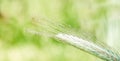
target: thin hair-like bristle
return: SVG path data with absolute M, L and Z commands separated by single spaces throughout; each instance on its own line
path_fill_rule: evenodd
M 80 49 L 93 55 L 105 60 L 110 61 L 120 61 L 120 54 L 117 52 L 112 51 L 115 50 L 111 48 L 111 49 L 98 42 L 97 42 L 98 44 L 90 42 L 92 41 L 91 40 L 86 38 L 90 36 L 84 37 L 87 35 L 83 33 L 85 32 L 81 30 L 82 31 L 77 31 L 77 32 L 76 34 L 76 30 L 72 29 L 69 30 L 69 26 L 66 25 L 62 23 L 56 23 L 57 21 L 48 20 L 46 19 L 42 19 L 40 18 L 39 20 L 35 19 L 33 19 L 32 24 L 36 26 L 34 26 L 35 28 L 35 29 L 33 28 L 32 30 L 31 26 L 29 29 L 29 27 L 25 30 L 28 32 L 34 34 L 42 35 L 44 34 L 46 36 L 52 37 L 56 37 L 60 39 L 62 39 L 62 41 L 67 43 Z M 81 37 L 84 38 L 82 39 L 77 37 L 76 37 L 77 35 Z M 85 39 L 90 40 L 90 41 L 83 40 Z M 78 32 L 79 34 L 79 35 L 77 34 Z M 76 36 L 74 36 L 72 35 L 76 35 Z M 41 28 L 39 29 L 36 28 Z M 67 34 L 72 34 L 70 35 Z

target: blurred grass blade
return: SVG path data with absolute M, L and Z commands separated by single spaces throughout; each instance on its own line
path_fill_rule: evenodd
M 107 50 L 99 46 L 94 44 L 95 43 L 89 42 L 87 41 L 82 39 L 75 36 L 70 35 L 61 33 L 56 35 L 57 38 L 61 39 L 62 42 L 65 42 L 80 49 L 91 54 L 100 58 L 107 61 L 120 61 L 120 55 L 117 54 L 110 50 Z

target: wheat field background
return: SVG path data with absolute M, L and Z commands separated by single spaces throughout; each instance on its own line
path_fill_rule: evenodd
M 106 46 L 109 46 L 119 51 L 120 46 L 119 42 L 120 42 L 120 15 L 120 7 L 119 0 L 0 0 L 0 61 L 104 61 L 96 57 L 78 49 L 68 45 L 64 43 L 58 42 L 60 41 L 52 37 L 47 36 L 50 35 L 55 35 L 52 33 L 57 33 L 57 31 L 53 28 L 51 26 L 55 27 L 59 30 L 61 30 L 66 33 L 77 35 L 84 38 L 85 39 L 95 42 L 100 42 Z M 27 28 L 28 29 L 40 32 L 40 34 L 34 34 L 27 31 L 26 33 Z M 68 25 L 63 28 L 56 25 L 59 24 L 63 24 Z M 36 23 L 33 22 L 37 20 L 41 21 L 36 24 Z M 47 20 L 49 21 L 47 23 L 46 19 Z M 53 23 L 53 24 L 50 23 L 54 22 Z M 45 22 L 44 24 L 42 23 Z

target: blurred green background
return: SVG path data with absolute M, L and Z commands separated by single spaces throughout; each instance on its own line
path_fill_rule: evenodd
M 56 35 L 54 34 L 59 32 L 55 30 L 56 29 L 51 27 L 51 26 L 55 27 L 59 30 L 62 30 L 62 32 L 77 35 L 84 38 L 95 42 L 98 41 L 115 48 L 119 47 L 118 41 L 119 43 L 120 38 L 119 34 L 120 32 L 119 23 L 120 23 L 119 19 L 120 14 L 119 10 L 120 10 L 119 0 L 0 0 L 0 61 L 103 61 L 103 60 L 75 48 L 64 43 L 58 42 L 60 41 L 52 37 L 47 36 L 50 35 Z M 32 29 L 36 31 L 42 31 L 39 33 L 46 33 L 44 34 L 38 35 L 40 34 L 34 34 L 24 31 L 27 29 Z M 58 25 L 58 24 L 62 24 L 69 25 L 63 28 L 59 26 Z M 34 20 L 38 20 L 41 22 L 37 23 L 34 23 Z M 49 20 L 48 22 L 45 20 Z M 54 22 L 53 23 L 53 24 L 50 23 Z M 42 23 L 45 22 L 44 24 Z

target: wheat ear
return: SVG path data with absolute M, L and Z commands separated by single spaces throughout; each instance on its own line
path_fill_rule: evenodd
M 62 40 L 60 41 L 67 43 L 80 49 L 86 52 L 98 57 L 104 60 L 109 61 L 120 61 L 120 55 L 115 53 L 110 50 L 105 49 L 91 42 L 89 42 L 87 41 L 72 35 L 65 34 L 61 33 L 60 33 L 55 36 L 60 39 Z

